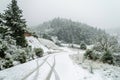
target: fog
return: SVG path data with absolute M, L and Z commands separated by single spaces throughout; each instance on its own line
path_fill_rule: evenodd
M 89 25 L 100 28 L 105 29 L 117 28 L 120 27 L 120 0 L 18 0 L 18 3 L 20 7 L 23 11 L 24 17 L 26 19 L 28 26 L 34 26 L 38 25 L 43 22 L 46 21 L 50 20 L 56 17 L 58 17 L 70 19 L 74 21 L 77 21 L 88 24 Z M 0 12 L 3 12 L 3 9 L 4 11 L 11 0 L 0 0 Z

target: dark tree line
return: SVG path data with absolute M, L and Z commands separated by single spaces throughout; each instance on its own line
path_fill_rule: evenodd
M 46 22 L 40 25 L 36 28 L 37 33 L 40 35 L 46 33 L 44 34 L 48 34 L 52 36 L 57 36 L 59 40 L 61 40 L 68 43 L 74 43 L 79 44 L 83 41 L 87 44 L 92 44 L 94 42 L 94 38 L 100 34 L 105 32 L 99 29 L 95 28 L 94 28 L 88 25 L 78 22 L 74 22 L 70 20 L 58 18 L 56 18 L 51 21 L 47 22 Z

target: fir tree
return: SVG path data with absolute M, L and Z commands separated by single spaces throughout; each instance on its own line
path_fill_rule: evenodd
M 16 0 L 12 0 L 11 4 L 8 5 L 7 10 L 5 10 L 5 13 L 3 15 L 3 19 L 5 23 L 6 26 L 10 27 L 11 31 L 13 32 L 12 37 L 14 37 L 16 41 L 16 44 L 22 47 L 25 47 L 26 45 L 26 41 L 24 35 L 24 34 L 26 27 L 26 23 L 25 19 L 21 18 L 23 17 L 22 14 L 22 10 L 20 10 L 17 4 L 17 1 Z

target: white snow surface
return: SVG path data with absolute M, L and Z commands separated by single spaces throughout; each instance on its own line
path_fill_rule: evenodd
M 39 38 L 39 39 L 32 36 L 28 37 L 26 37 L 26 41 L 27 40 L 29 45 L 33 48 L 41 48 L 45 51 L 43 52 L 48 52 L 50 51 L 52 53 L 54 52 L 54 54 L 51 54 L 45 56 L 41 58 L 36 59 L 25 63 L 23 64 L 18 65 L 11 68 L 10 68 L 0 71 L 0 80 L 114 80 L 110 78 L 104 78 L 104 76 L 100 74 L 103 72 L 99 71 L 95 71 L 94 74 L 91 74 L 88 70 L 83 68 L 82 66 L 78 65 L 72 61 L 69 56 L 69 55 L 74 54 L 83 54 L 85 51 L 82 50 L 69 48 L 65 47 L 59 47 L 53 43 L 54 42 L 45 39 Z M 92 46 L 88 46 L 88 48 L 92 48 Z
M 50 49 L 53 49 L 56 50 L 60 48 L 53 42 L 49 40 L 41 38 L 38 38 L 39 42 L 43 45 Z
M 38 39 L 32 36 L 28 36 L 27 38 L 26 36 L 26 39 L 28 43 L 28 45 L 29 45 L 33 48 L 41 48 L 45 51 L 43 52 L 46 52 L 50 50 L 42 44 L 40 42 Z
M 0 80 L 22 80 L 22 78 L 23 78 L 37 67 L 36 61 L 37 61 L 37 59 L 32 61 L 26 62 L 28 63 L 21 64 L 11 68 L 0 71 Z M 44 59 L 48 56 L 38 59 L 39 60 L 39 64 L 40 64 L 44 61 L 42 60 Z
M 0 80 L 104 80 L 99 74 L 99 73 L 94 74 L 88 73 L 90 72 L 86 70 L 76 64 L 70 59 L 69 54 L 75 54 L 78 52 L 75 52 L 65 47 L 60 49 L 64 49 L 62 51 L 54 53 L 55 54 L 51 54 L 41 58 L 39 58 L 35 60 L 19 65 L 2 71 L 0 71 Z M 44 62 L 45 61 L 45 63 L 39 67 L 38 66 Z M 46 61 L 44 60 L 48 57 L 47 61 Z M 34 72 L 31 74 L 29 73 Z M 34 69 L 38 68 L 37 69 L 37 70 Z

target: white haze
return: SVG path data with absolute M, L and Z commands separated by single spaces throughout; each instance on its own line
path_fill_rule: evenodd
M 81 22 L 86 23 L 95 27 L 98 27 L 104 29 L 116 28 L 120 27 L 120 0 L 18 0 L 18 3 L 21 9 L 23 10 L 24 18 L 26 18 L 28 26 L 34 26 L 39 24 L 45 21 L 46 21 L 50 20 L 56 17 L 60 17 L 70 19 Z M 4 8 L 5 10 L 7 5 L 11 0 L 0 0 L 0 12 L 3 12 Z

